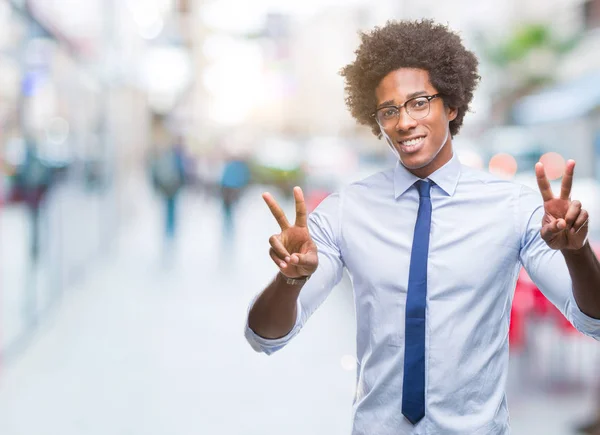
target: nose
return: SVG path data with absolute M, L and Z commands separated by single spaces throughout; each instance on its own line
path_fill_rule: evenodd
M 417 121 L 410 117 L 407 112 L 405 108 L 402 108 L 399 112 L 398 119 L 395 127 L 397 131 L 407 131 L 417 126 Z

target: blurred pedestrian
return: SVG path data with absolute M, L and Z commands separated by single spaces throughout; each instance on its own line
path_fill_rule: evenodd
M 158 151 L 153 160 L 152 165 L 152 177 L 154 186 L 161 196 L 164 202 L 164 233 L 166 241 L 170 243 L 176 237 L 177 223 L 177 204 L 178 196 L 186 181 L 186 175 L 184 157 L 184 150 L 181 138 L 165 149 Z
M 25 158 L 23 163 L 16 170 L 14 177 L 14 188 L 18 197 L 23 200 L 27 206 L 30 218 L 30 256 L 34 264 L 39 260 L 40 231 L 40 217 L 42 205 L 48 191 L 51 186 L 52 180 L 52 169 L 40 158 L 35 139 L 31 137 L 27 137 L 25 141 Z
M 226 238 L 229 239 L 233 236 L 234 230 L 234 216 L 235 208 L 246 187 L 248 186 L 250 179 L 250 172 L 249 167 L 245 160 L 239 157 L 232 157 L 225 162 L 221 178 L 221 191 L 223 222 L 223 231 Z
M 570 197 L 575 161 L 568 161 L 559 196 L 553 194 L 542 163 L 535 167 L 540 192 L 460 164 L 453 148 L 453 139 L 459 132 L 479 80 L 476 56 L 464 47 L 459 36 L 444 25 L 425 20 L 390 22 L 362 35 L 355 61 L 341 71 L 346 80 L 347 104 L 357 121 L 370 127 L 375 135 L 384 139 L 397 158 L 396 166 L 350 185 L 325 199 L 308 218 L 302 190 L 295 187 L 296 219 L 291 224 L 273 197 L 266 192 L 263 197 L 282 230 L 270 238 L 270 256 L 279 271 L 270 285 L 253 300 L 249 310 L 246 337 L 255 350 L 271 354 L 288 345 L 340 280 L 345 267 L 353 280 L 357 326 L 358 373 L 353 416 L 353 435 L 442 434 L 508 434 L 510 430 L 505 390 L 508 368 L 508 335 L 512 298 L 520 267 L 524 266 L 532 280 L 580 331 L 600 339 L 600 265 L 588 242 L 588 213 Z

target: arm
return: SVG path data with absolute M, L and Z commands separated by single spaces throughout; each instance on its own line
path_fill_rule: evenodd
M 546 176 L 543 164 L 538 163 L 535 168 L 537 181 L 544 203 L 544 216 L 542 220 L 541 237 L 551 249 L 562 251 L 573 285 L 573 293 L 576 303 L 583 313 L 593 318 L 600 319 L 600 269 L 596 258 L 587 240 L 589 216 L 588 212 L 583 209 L 580 201 L 571 201 L 571 194 L 575 165 L 575 161 L 571 160 L 567 162 L 561 185 L 560 196 L 555 197 Z
M 573 294 L 576 302 L 581 311 L 590 317 L 600 320 L 600 264 L 588 241 L 580 250 L 564 250 L 562 251 L 573 285 Z
M 291 243 L 290 239 L 296 240 L 298 235 L 284 233 L 271 237 L 271 258 L 279 269 L 279 273 L 267 287 L 250 303 L 245 334 L 248 341 L 255 350 L 270 354 L 282 348 L 298 333 L 311 315 L 322 303 L 341 279 L 343 270 L 343 262 L 338 248 L 340 195 L 332 194 L 321 203 L 308 219 L 308 226 L 312 248 L 297 249 L 298 244 Z M 310 279 L 305 284 L 287 285 L 285 277 L 298 278 L 310 275 Z M 265 199 L 279 223 L 286 226 L 278 209 L 273 207 L 269 197 Z M 315 253 L 316 259 L 312 258 L 307 252 Z
M 298 299 L 300 292 L 304 284 L 291 285 L 286 283 L 286 279 L 282 274 L 278 273 L 272 282 L 259 296 L 255 301 L 248 315 L 248 325 L 250 329 L 263 338 L 272 339 L 282 338 L 291 332 L 296 322 L 298 312 Z
M 521 239 L 520 260 L 534 282 L 542 292 L 580 332 L 600 340 L 600 319 L 596 318 L 600 288 L 600 270 L 597 260 L 587 242 L 588 222 L 588 212 L 582 209 L 580 201 L 570 201 L 570 194 L 575 163 L 569 160 L 563 179 L 560 197 L 555 199 L 541 163 L 536 164 L 536 175 L 542 198 L 533 190 L 523 186 L 520 193 L 518 211 Z
M 541 236 L 541 225 L 544 214 L 543 206 L 539 204 L 539 195 L 533 190 L 524 187 L 520 199 L 521 239 L 520 261 L 535 284 L 544 295 L 570 322 L 579 331 L 584 334 L 600 340 L 600 321 L 587 314 L 588 310 L 585 306 L 585 301 L 578 301 L 576 285 L 579 279 L 586 279 L 577 271 L 570 272 L 565 255 L 562 251 L 551 249 Z M 573 254 L 567 252 L 567 257 Z

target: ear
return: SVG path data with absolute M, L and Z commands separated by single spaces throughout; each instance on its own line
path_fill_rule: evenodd
M 447 114 L 449 121 L 453 121 L 457 117 L 458 113 L 458 109 L 457 108 L 447 107 L 446 110 L 447 110 Z

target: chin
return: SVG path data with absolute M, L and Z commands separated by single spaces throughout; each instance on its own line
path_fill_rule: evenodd
M 404 156 L 400 153 L 400 161 L 402 165 L 408 169 L 414 170 L 423 168 L 431 164 L 434 158 L 430 156 L 426 157 L 412 156 Z

